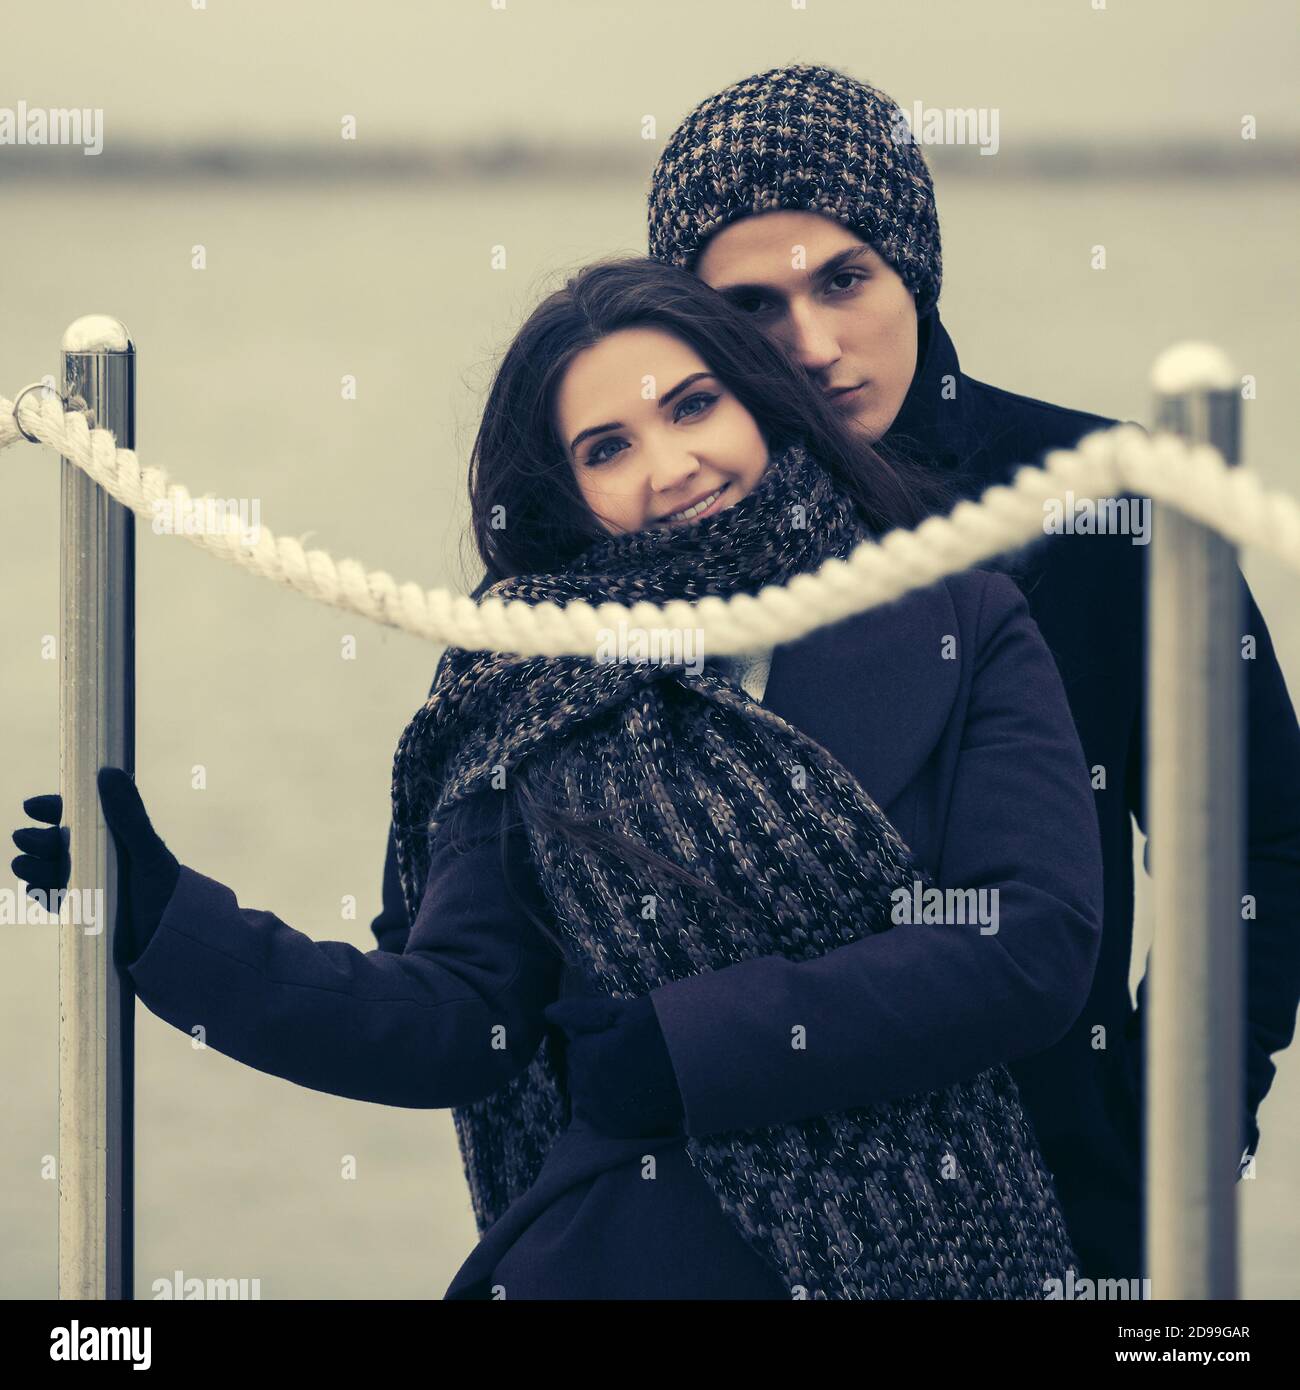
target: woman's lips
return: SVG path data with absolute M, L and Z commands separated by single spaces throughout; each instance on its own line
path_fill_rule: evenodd
M 704 510 L 684 519 L 674 515 L 664 518 L 661 523 L 665 525 L 675 525 L 690 524 L 712 514 L 718 508 L 730 485 L 730 480 L 717 490 L 718 494 L 710 505 Z

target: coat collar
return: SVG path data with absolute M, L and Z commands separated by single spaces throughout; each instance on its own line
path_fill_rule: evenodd
M 956 350 L 935 306 L 918 321 L 918 359 L 910 388 L 895 420 L 879 443 L 886 449 L 932 467 L 959 472 L 974 449 L 968 416 L 968 402 Z
M 942 582 L 818 630 L 795 641 L 775 647 L 762 704 L 826 748 L 884 809 L 904 790 L 940 740 L 957 695 L 960 660 L 944 659 L 943 637 L 958 634 L 957 615 L 948 586 Z
M 957 632 L 956 615 L 949 589 L 942 582 L 775 648 L 763 703 L 828 749 L 884 809 L 911 781 L 942 735 L 957 693 L 959 661 L 942 659 L 941 638 Z M 935 307 L 918 321 L 918 360 L 905 402 L 880 444 L 926 464 L 959 474 L 971 453 L 966 400 L 957 353 Z

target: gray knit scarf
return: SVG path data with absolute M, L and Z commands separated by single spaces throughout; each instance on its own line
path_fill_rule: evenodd
M 764 707 L 713 665 L 521 656 L 451 648 L 429 700 L 404 731 L 395 756 L 393 790 L 398 862 L 408 918 L 414 921 L 430 862 L 430 844 L 457 804 L 506 777 L 527 776 L 530 788 L 546 787 L 550 806 L 621 835 L 708 881 L 718 892 L 706 894 L 625 854 L 594 850 L 524 820 L 530 853 L 568 958 L 594 993 L 633 998 L 669 981 L 762 955 L 811 959 L 870 933 L 892 929 L 890 892 L 930 880 L 866 790 L 821 746 Z M 781 1275 L 795 1296 L 846 1299 L 1037 1299 L 1075 1258 L 1053 1189 L 1009 1071 L 1002 1065 L 942 1090 L 757 1129 L 685 1138 L 686 1151 L 747 1243 Z M 846 495 L 806 450 L 796 444 L 774 453 L 756 487 L 732 505 L 691 525 L 649 528 L 596 541 L 562 572 L 501 580 L 484 597 L 635 602 L 752 593 L 848 553 L 869 531 Z M 480 1234 L 534 1182 L 551 1145 L 570 1120 L 564 1082 L 548 1033 L 529 1069 L 487 1098 L 453 1111 Z

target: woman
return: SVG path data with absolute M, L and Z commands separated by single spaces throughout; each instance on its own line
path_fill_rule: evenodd
M 402 955 L 313 941 L 170 858 L 122 774 L 101 774 L 106 816 L 123 853 L 134 982 L 142 1000 L 177 1028 L 203 1021 L 212 1047 L 316 1089 L 394 1104 L 453 1107 L 482 1238 L 447 1297 L 1036 1297 L 1073 1257 L 1059 1211 L 1003 1061 L 1047 1046 L 1068 1027 L 1086 996 L 1100 936 L 1100 852 L 1089 784 L 1057 673 L 1015 587 L 997 574 L 969 573 L 784 646 L 747 664 L 536 658 L 449 649 L 430 699 L 404 732 L 394 763 L 394 813 L 402 895 L 413 928 Z M 695 277 L 642 260 L 591 266 L 534 311 L 495 379 L 471 467 L 475 537 L 497 597 L 634 601 L 751 593 L 847 554 L 860 538 L 924 516 L 919 480 L 857 444 L 781 353 Z M 993 927 L 904 920 L 898 909 L 932 882 L 994 896 Z M 640 1037 L 635 1073 L 601 1078 L 605 1044 Z M 906 1044 L 885 1076 L 863 1065 L 879 1029 Z M 731 1001 L 737 1032 L 713 1031 L 699 990 Z M 956 1048 L 970 1080 L 934 1091 L 939 1055 Z M 964 1001 L 971 970 L 1006 1007 L 995 1016 Z M 918 988 L 918 964 L 941 952 L 951 965 L 948 982 Z

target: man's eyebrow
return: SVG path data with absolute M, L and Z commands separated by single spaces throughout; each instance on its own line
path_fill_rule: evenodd
M 713 373 L 702 371 L 688 376 L 660 397 L 658 405 L 661 409 L 672 402 L 677 395 L 694 382 L 706 378 L 713 378 Z M 575 436 L 569 447 L 574 452 L 580 442 L 591 436 L 615 429 L 624 428 L 620 422 L 610 422 L 585 429 Z
M 865 245 L 847 248 L 833 255 L 811 272 L 810 278 L 814 280 L 829 278 L 846 265 L 867 256 L 871 249 Z M 779 292 L 767 285 L 759 284 L 737 284 L 717 287 L 717 292 L 729 297 L 739 297 L 745 294 L 775 294 L 779 296 Z

